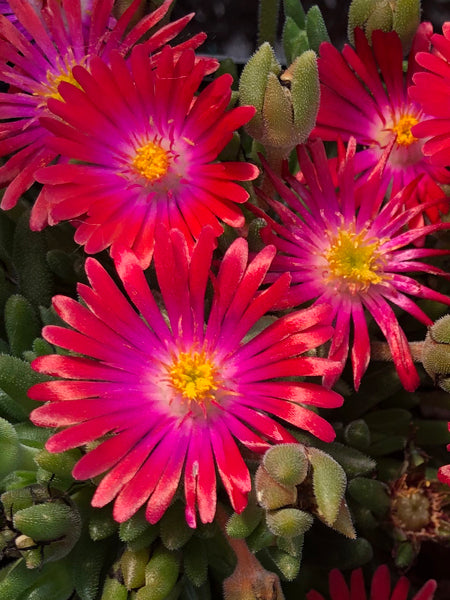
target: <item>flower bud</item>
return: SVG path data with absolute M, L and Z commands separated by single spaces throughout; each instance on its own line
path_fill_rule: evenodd
M 360 27 L 365 31 L 367 39 L 371 43 L 372 31 L 379 29 L 385 31 L 396 31 L 400 38 L 405 55 L 409 51 L 412 41 L 420 22 L 420 0 L 353 0 L 349 8 L 348 31 L 348 37 L 351 43 L 354 44 L 354 32 L 355 28 Z
M 270 476 L 282 485 L 289 486 L 295 486 L 300 484 L 306 477 L 308 470 L 308 460 L 303 445 L 302 444 L 282 444 L 271 447 L 264 456 L 263 464 Z
M 243 70 L 240 78 L 239 87 L 240 103 L 243 105 L 253 105 L 256 109 L 256 114 L 246 126 L 248 133 L 253 137 L 259 140 L 263 139 L 265 128 L 264 121 L 262 112 L 264 101 L 266 87 L 269 74 L 279 75 L 281 71 L 281 67 L 276 58 L 274 51 L 268 43 L 264 43 L 248 61 Z
M 266 510 L 271 510 L 295 503 L 297 498 L 297 492 L 295 486 L 286 487 L 280 484 L 272 478 L 263 466 L 260 466 L 257 471 L 255 477 L 256 496 L 259 504 Z
M 429 329 L 423 346 L 422 357 L 422 363 L 426 371 L 437 385 L 446 391 L 450 393 L 450 315 L 446 315 L 435 322 Z
M 326 26 L 320 9 L 317 5 L 313 5 L 308 11 L 306 15 L 306 30 L 311 49 L 317 53 L 319 52 L 320 44 L 325 41 L 331 42 L 330 40 Z
M 266 521 L 269 528 L 274 534 L 278 536 L 290 538 L 302 535 L 308 531 L 312 525 L 313 521 L 313 517 L 308 513 L 295 508 L 285 508 L 276 511 L 267 513 L 266 517 Z
M 347 483 L 346 476 L 344 471 L 340 464 L 324 452 L 312 447 L 308 449 L 312 472 L 313 490 L 317 505 L 318 514 L 324 522 L 331 526 L 337 518 L 340 509 Z
M 296 145 L 305 141 L 314 125 L 318 109 L 320 92 L 316 56 L 314 52 L 309 50 L 298 56 L 289 68 L 281 75 L 281 68 L 270 45 L 265 42 L 250 59 L 242 72 L 239 88 L 241 104 L 253 104 L 258 111 L 246 127 L 249 134 L 265 146 L 268 151 L 276 152 L 280 158 L 286 158 Z

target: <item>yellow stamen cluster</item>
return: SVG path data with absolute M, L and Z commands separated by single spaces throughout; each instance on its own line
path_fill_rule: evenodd
M 180 352 L 170 368 L 169 367 L 170 384 L 185 398 L 190 401 L 201 403 L 205 400 L 213 398 L 213 393 L 217 388 L 216 370 L 212 361 L 206 357 L 205 352 L 195 352 L 190 353 Z
M 46 98 L 54 98 L 61 101 L 64 99 L 61 96 L 58 91 L 58 87 L 61 82 L 66 82 L 71 84 L 81 89 L 81 87 L 74 77 L 71 68 L 68 68 L 67 72 L 62 70 L 59 74 L 49 71 L 47 73 L 47 82 L 46 86 L 47 90 L 42 95 Z
M 364 231 L 358 234 L 352 231 L 340 230 L 333 240 L 329 249 L 324 256 L 328 263 L 327 278 L 333 283 L 338 282 L 345 285 L 352 294 L 362 290 L 366 290 L 370 285 L 379 283 L 383 280 L 380 271 L 380 259 L 378 251 L 379 241 L 368 242 Z
M 138 173 L 150 181 L 154 181 L 163 177 L 167 172 L 169 167 L 170 161 L 168 153 L 160 146 L 152 142 L 149 142 L 136 150 L 136 155 L 132 163 L 133 166 Z
M 410 114 L 405 114 L 396 121 L 394 123 L 392 130 L 397 136 L 396 141 L 398 145 L 403 146 L 410 146 L 414 142 L 418 139 L 414 137 L 411 131 L 411 128 L 418 123 L 418 119 Z

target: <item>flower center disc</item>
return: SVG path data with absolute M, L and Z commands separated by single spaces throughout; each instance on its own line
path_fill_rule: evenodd
M 185 398 L 190 401 L 202 404 L 205 400 L 213 398 L 212 392 L 217 389 L 216 369 L 212 361 L 206 358 L 205 352 L 197 352 L 187 353 L 181 352 L 173 363 L 169 370 L 170 382 L 175 389 Z
M 396 141 L 398 145 L 407 147 L 418 140 L 415 138 L 411 132 L 411 128 L 419 122 L 417 118 L 409 114 L 405 114 L 398 119 L 393 125 L 392 130 L 397 136 Z
M 170 162 L 168 154 L 161 146 L 152 142 L 148 142 L 148 143 L 137 149 L 135 157 L 133 160 L 132 165 L 138 173 L 150 181 L 160 180 L 167 172 Z
M 61 82 L 66 82 L 71 84 L 75 86 L 79 89 L 82 88 L 73 75 L 70 66 L 68 71 L 62 71 L 58 74 L 51 71 L 47 71 L 47 85 L 46 83 L 47 90 L 42 95 L 46 98 L 53 98 L 58 100 L 63 101 L 63 99 L 58 91 L 58 87 Z
M 382 279 L 379 273 L 379 256 L 377 249 L 379 245 L 378 241 L 368 243 L 364 236 L 364 232 L 357 234 L 350 231 L 341 230 L 332 242 L 329 250 L 325 253 L 325 257 L 328 263 L 328 278 L 334 282 L 339 281 L 344 284 L 351 293 L 366 289 L 372 284 L 380 283 Z

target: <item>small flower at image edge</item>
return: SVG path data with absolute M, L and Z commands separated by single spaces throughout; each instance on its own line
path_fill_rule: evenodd
M 70 328 L 49 325 L 42 330 L 46 340 L 80 355 L 50 355 L 37 358 L 32 364 L 34 370 L 61 378 L 31 387 L 29 394 L 32 399 L 49 402 L 33 411 L 30 418 L 37 426 L 62 427 L 45 445 L 50 452 L 57 452 L 99 441 L 76 465 L 72 474 L 78 479 L 88 479 L 106 472 L 93 497 L 92 504 L 100 508 L 115 499 L 113 515 L 119 523 L 128 519 L 147 501 L 146 517 L 152 524 L 161 518 L 183 478 L 187 521 L 192 528 L 196 526 L 196 505 L 202 522 L 212 522 L 216 506 L 216 470 L 236 512 L 244 510 L 251 485 L 249 472 L 235 440 L 253 452 L 264 453 L 271 444 L 297 441 L 275 418 L 310 432 L 326 442 L 335 439 L 331 424 L 304 405 L 330 408 L 342 405 L 342 396 L 317 384 L 291 379 L 334 373 L 339 365 L 329 359 L 302 355 L 331 339 L 330 309 L 325 305 L 294 312 L 277 320 L 248 341 L 242 341 L 258 320 L 283 296 L 290 282 L 287 273 L 261 292 L 259 288 L 275 255 L 275 247 L 266 247 L 249 264 L 247 242 L 240 237 L 228 249 L 213 280 L 214 295 L 206 324 L 204 318 L 205 298 L 215 241 L 213 229 L 206 227 L 191 254 L 180 231 L 159 229 L 154 259 L 158 283 L 167 314 L 167 322 L 156 303 L 135 255 L 125 248 L 117 252 L 116 267 L 131 304 L 100 265 L 94 258 L 87 258 L 86 270 L 90 285 L 78 284 L 79 302 L 64 296 L 55 296 L 52 306 Z
M 408 600 L 408 594 L 410 587 L 410 581 L 404 576 L 400 578 L 391 593 L 391 583 L 389 570 L 387 565 L 381 565 L 376 570 L 373 576 L 370 589 L 370 595 L 367 596 L 362 570 L 360 568 L 351 572 L 350 586 L 348 587 L 343 575 L 338 569 L 333 569 L 329 575 L 329 600 Z M 433 600 L 435 591 L 437 587 L 436 581 L 429 579 L 422 587 L 410 600 Z M 313 590 L 307 594 L 306 600 L 326 600 L 323 595 Z
M 415 182 L 411 182 L 404 190 L 383 204 L 388 183 L 382 176 L 382 161 L 366 181 L 354 180 L 355 139 L 351 139 L 339 165 L 337 189 L 334 184 L 330 166 L 322 142 L 316 139 L 307 147 L 297 147 L 302 177 L 298 178 L 286 173 L 286 183 L 267 169 L 268 174 L 284 204 L 257 191 L 279 217 L 280 222 L 274 220 L 256 207 L 251 208 L 269 224 L 261 233 L 264 243 L 275 245 L 279 251 L 271 266 L 268 281 L 279 276 L 280 272 L 290 272 L 292 277 L 291 287 L 279 308 L 295 307 L 311 301 L 331 304 L 336 332 L 329 351 L 330 358 L 340 361 L 342 371 L 349 355 L 350 333 L 353 329 L 351 356 L 356 390 L 370 361 L 370 343 L 366 312 L 371 314 L 388 343 L 394 363 L 404 388 L 411 392 L 418 386 L 419 380 L 406 336 L 391 306 L 395 305 L 428 327 L 433 322 L 409 296 L 450 304 L 450 297 L 421 284 L 408 274 L 416 272 L 439 275 L 449 279 L 449 275 L 438 267 L 422 262 L 421 258 L 449 255 L 449 250 L 409 247 L 418 239 L 450 227 L 450 223 L 438 223 L 404 229 L 411 221 L 439 200 L 419 204 L 408 208 L 410 195 L 414 193 Z M 331 386 L 337 378 L 324 381 Z
M 382 157 L 386 162 L 382 177 L 387 181 L 392 181 L 392 194 L 396 194 L 412 181 L 416 182 L 413 193 L 409 195 L 408 206 L 441 198 L 441 203 L 429 205 L 424 213 L 417 215 L 410 225 L 423 224 L 425 214 L 432 223 L 440 220 L 440 213 L 448 213 L 449 206 L 440 184 L 450 184 L 450 174 L 445 168 L 433 165 L 422 153 L 423 141 L 416 137 L 414 125 L 427 119 L 426 107 L 408 97 L 408 88 L 418 67 L 416 57 L 419 51 L 428 49 L 432 29 L 430 23 L 423 22 L 418 28 L 409 57 L 407 74 L 403 73 L 403 59 L 401 42 L 396 32 L 373 31 L 371 47 L 361 29 L 355 30 L 355 49 L 348 45 L 340 52 L 329 43 L 322 43 L 318 61 L 321 86 L 321 101 L 314 134 L 326 141 L 341 139 L 347 141 L 352 137 L 364 147 L 357 152 L 354 160 L 355 172 L 367 177 Z
M 235 130 L 251 119 L 255 107 L 245 106 L 227 110 L 231 95 L 231 75 L 223 75 L 194 96 L 205 74 L 204 63 L 196 63 L 194 52 L 188 49 L 177 57 L 169 46 L 164 49 L 156 67 L 151 69 L 146 52 L 138 45 L 133 49 L 129 65 L 117 53 L 112 56 L 110 68 L 101 59 L 92 59 L 89 71 L 77 66 L 72 71 L 79 87 L 62 83 L 58 88 L 64 101 L 50 99 L 48 105 L 59 119 L 42 119 L 55 136 L 49 143 L 60 155 L 77 160 L 78 164 L 59 164 L 37 171 L 36 178 L 43 183 L 50 225 L 68 219 L 76 226 L 75 241 L 85 246 L 86 253 L 96 253 L 110 246 L 113 255 L 117 245 L 130 247 L 141 261 L 143 268 L 149 265 L 153 252 L 155 227 L 157 223 L 181 230 L 191 247 L 204 225 L 211 225 L 217 237 L 224 231 L 219 219 L 234 227 L 244 226 L 244 218 L 238 205 L 248 200 L 249 193 L 234 181 L 253 180 L 259 172 L 256 166 L 245 162 L 216 162 L 217 156 L 231 139 Z
M 413 80 L 415 85 L 409 88 L 409 94 L 412 99 L 422 105 L 429 118 L 416 125 L 412 130 L 414 135 L 420 138 L 426 138 L 423 148 L 423 152 L 433 164 L 442 167 L 450 166 L 450 22 L 443 23 L 442 30 L 443 34 L 433 34 L 431 40 L 433 52 L 420 52 L 417 56 L 417 62 L 427 71 L 419 71 L 414 75 Z
M 35 181 L 34 174 L 37 168 L 49 164 L 57 158 L 57 152 L 48 146 L 49 132 L 41 125 L 39 118 L 48 113 L 47 104 L 50 98 L 59 98 L 58 85 L 63 81 L 76 83 L 73 77 L 72 70 L 75 65 L 82 65 L 88 69 L 93 56 L 102 56 L 106 61 L 114 48 L 125 57 L 134 45 L 152 28 L 159 27 L 143 44 L 152 61 L 156 61 L 162 46 L 170 41 L 183 29 L 194 15 L 189 15 L 172 23 L 161 25 L 161 21 L 169 10 L 173 0 L 165 0 L 160 7 L 139 21 L 135 26 L 128 30 L 129 25 L 141 2 L 134 0 L 119 20 L 112 16 L 114 0 L 103 0 L 94 2 L 90 11 L 91 0 L 49 0 L 45 3 L 27 0 L 8 0 L 9 12 L 4 7 L 0 19 L 0 79 L 10 87 L 8 93 L 0 93 L 0 157 L 8 157 L 0 169 L 0 187 L 6 187 L 1 204 L 2 209 L 7 210 L 15 206 L 19 198 Z M 196 48 L 205 39 L 205 34 L 199 34 L 177 46 L 179 51 L 187 47 Z M 34 214 L 34 221 L 41 222 L 46 219 L 45 204 L 41 196 Z M 208 59 L 202 63 L 208 72 L 215 71 L 218 62 Z M 38 215 L 38 208 L 44 213 Z

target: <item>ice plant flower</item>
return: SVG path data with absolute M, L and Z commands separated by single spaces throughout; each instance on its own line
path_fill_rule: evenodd
M 439 220 L 440 212 L 448 212 L 448 206 L 444 193 L 438 184 L 450 184 L 450 174 L 446 169 L 431 164 L 422 152 L 423 142 L 412 133 L 413 126 L 427 118 L 421 104 L 408 97 L 408 88 L 418 67 L 415 59 L 418 51 L 428 49 L 431 32 L 431 23 L 422 23 L 417 31 L 410 54 L 407 73 L 403 72 L 402 63 L 403 59 L 401 42 L 396 32 L 373 31 L 371 48 L 362 30 L 355 30 L 355 49 L 347 44 L 341 52 L 329 43 L 322 43 L 318 61 L 321 86 L 321 99 L 316 127 L 313 133 L 325 140 L 336 140 L 340 138 L 347 142 L 352 135 L 363 148 L 355 155 L 355 171 L 367 177 L 384 153 L 386 161 L 383 177 L 392 182 L 393 194 L 397 193 L 413 180 L 418 181 L 415 190 L 408 200 L 410 206 L 433 199 L 442 198 L 443 202 L 429 206 L 426 214 L 432 222 Z M 423 225 L 423 215 L 418 222 Z
M 438 223 L 404 230 L 405 226 L 434 203 L 427 202 L 405 209 L 410 205 L 408 195 L 413 193 L 414 181 L 402 192 L 383 203 L 387 183 L 380 172 L 384 164 L 379 164 L 367 181 L 354 180 L 355 139 L 351 139 L 339 169 L 336 189 L 322 142 L 317 140 L 309 144 L 310 156 L 303 145 L 297 148 L 303 182 L 287 173 L 285 183 L 268 170 L 272 182 L 284 203 L 272 199 L 261 191 L 258 192 L 280 218 L 277 222 L 258 209 L 253 209 L 269 223 L 262 231 L 263 242 L 274 244 L 280 252 L 271 265 L 271 277 L 277 277 L 280 272 L 291 272 L 292 286 L 281 307 L 297 306 L 310 301 L 330 303 L 336 330 L 328 356 L 340 361 L 342 370 L 348 357 L 350 332 L 353 323 L 353 342 L 351 354 L 355 387 L 359 386 L 370 359 L 370 343 L 365 314 L 371 314 L 388 342 L 395 366 L 404 387 L 412 392 L 419 382 L 406 337 L 390 304 L 394 304 L 427 326 L 433 323 L 410 297 L 425 298 L 450 305 L 450 298 L 418 282 L 409 275 L 413 272 L 449 276 L 440 269 L 422 262 L 421 258 L 449 254 L 447 250 L 408 247 L 419 238 L 450 227 L 447 223 Z M 331 385 L 335 379 L 328 379 L 327 384 Z
M 337 569 L 330 570 L 329 579 L 329 596 L 330 600 L 407 600 L 409 595 L 410 583 L 408 579 L 404 576 L 399 579 L 391 592 L 391 583 L 389 570 L 387 565 L 381 565 L 376 569 L 371 582 L 370 595 L 366 595 L 366 589 L 362 569 L 357 569 L 351 572 L 350 586 L 348 586 L 341 572 Z M 410 600 L 433 600 L 437 584 L 435 580 L 429 579 Z M 325 600 L 324 596 L 313 590 L 306 594 L 306 600 Z
M 409 94 L 413 101 L 420 103 L 429 118 L 424 120 L 413 128 L 413 134 L 419 138 L 428 138 L 423 147 L 423 152 L 429 159 L 432 164 L 439 166 L 450 166 L 450 23 L 446 22 L 442 28 L 443 34 L 433 34 L 431 41 L 433 48 L 433 52 L 420 52 L 417 56 L 417 62 L 428 71 L 418 71 L 413 77 L 414 86 L 409 89 Z
M 194 52 L 188 48 L 177 57 L 171 47 L 164 48 L 156 67 L 150 70 L 146 51 L 141 45 L 133 49 L 129 65 L 117 54 L 111 57 L 110 67 L 98 58 L 91 59 L 89 71 L 81 67 L 74 67 L 73 72 L 77 85 L 60 83 L 59 91 L 64 101 L 49 99 L 48 106 L 59 118 L 44 121 L 55 137 L 50 141 L 51 148 L 66 158 L 76 159 L 77 163 L 52 165 L 36 173 L 37 180 L 45 184 L 43 192 L 50 225 L 69 219 L 76 226 L 75 241 L 85 246 L 86 253 L 96 253 L 110 246 L 113 254 L 117 245 L 131 247 L 146 268 L 153 254 L 155 224 L 162 223 L 181 230 L 191 246 L 204 225 L 211 225 L 218 236 L 224 230 L 218 219 L 234 227 L 244 226 L 244 218 L 238 205 L 248 199 L 248 191 L 234 182 L 254 179 L 259 172 L 256 166 L 245 162 L 217 162 L 217 156 L 231 139 L 235 130 L 250 120 L 255 111 L 254 107 L 244 106 L 227 110 L 231 95 L 231 75 L 222 75 L 195 96 L 205 73 L 205 64 L 195 62 Z M 39 200 L 34 209 L 41 212 Z
M 295 438 L 274 418 L 281 419 L 330 442 L 335 436 L 331 425 L 305 405 L 333 408 L 343 403 L 341 396 L 316 384 L 291 379 L 334 372 L 338 365 L 328 359 L 301 355 L 329 339 L 333 332 L 327 306 L 318 306 L 282 317 L 249 339 L 242 340 L 265 313 L 282 297 L 289 285 L 289 274 L 284 274 L 263 292 L 257 292 L 275 255 L 275 247 L 266 247 L 249 264 L 247 242 L 240 237 L 228 248 L 213 283 L 214 295 L 205 324 L 205 297 L 215 240 L 211 227 L 204 228 L 191 254 L 179 230 L 160 233 L 155 249 L 155 269 L 167 317 L 162 315 L 134 254 L 126 248 L 117 253 L 116 268 L 131 302 L 126 298 L 96 259 L 88 258 L 85 269 L 91 286 L 79 284 L 78 292 L 83 304 L 65 296 L 54 297 L 53 307 L 70 328 L 47 326 L 42 333 L 46 340 L 83 356 L 48 355 L 38 358 L 31 364 L 35 370 L 62 378 L 31 387 L 29 397 L 49 403 L 32 411 L 31 419 L 37 426 L 64 427 L 50 438 L 46 446 L 50 452 L 58 452 L 100 440 L 77 464 L 72 472 L 76 479 L 87 479 L 106 472 L 91 502 L 98 508 L 115 499 L 113 515 L 118 522 L 126 521 L 147 501 L 146 518 L 152 523 L 158 521 L 171 501 L 183 473 L 187 523 L 195 527 L 197 504 L 202 523 L 214 518 L 216 503 L 216 469 L 235 511 L 243 511 L 251 487 L 250 476 L 235 439 L 252 451 L 262 453 L 273 443 L 295 442 Z
M 134 0 L 119 20 L 112 18 L 113 0 L 96 1 L 92 7 L 92 14 L 87 9 L 88 5 L 82 0 L 48 0 L 38 16 L 30 0 L 9 0 L 9 4 L 17 22 L 17 28 L 5 14 L 0 14 L 0 79 L 11 87 L 9 93 L 0 93 L 0 157 L 9 157 L 0 169 L 0 186 L 7 188 L 1 202 L 1 209 L 10 209 L 17 203 L 18 199 L 34 182 L 34 173 L 37 168 L 50 163 L 57 157 L 57 153 L 46 144 L 51 134 L 39 123 L 39 118 L 47 113 L 47 103 L 50 98 L 59 98 L 58 86 L 61 81 L 74 81 L 72 70 L 75 64 L 89 68 L 91 57 L 101 55 L 106 61 L 114 48 L 124 56 L 152 28 L 156 26 L 168 11 L 173 0 L 165 0 L 160 7 L 127 31 L 127 27 L 139 7 L 140 0 Z M 157 58 L 161 47 L 180 32 L 193 15 L 184 18 L 160 28 L 145 43 L 147 54 Z M 200 35 L 177 47 L 182 50 L 185 45 L 196 47 L 205 37 Z

